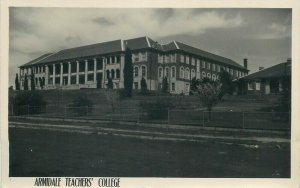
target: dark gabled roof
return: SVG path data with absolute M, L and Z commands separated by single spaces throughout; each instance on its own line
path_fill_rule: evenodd
M 164 50 L 167 51 L 177 50 L 177 47 L 174 41 L 172 42 L 171 42 L 167 44 L 162 45 Z
M 39 63 L 45 63 L 59 61 L 70 59 L 72 59 L 82 57 L 92 56 L 101 54 L 105 54 L 110 53 L 122 51 L 122 49 L 121 40 L 114 40 L 116 41 L 111 41 L 107 42 L 94 44 L 90 45 L 77 47 L 73 48 L 67 49 L 62 50 L 43 60 Z
M 265 69 L 259 71 L 254 73 L 250 74 L 249 75 L 242 78 L 239 79 L 241 80 L 255 80 L 267 78 L 276 78 L 284 76 L 291 76 L 291 63 L 284 62 Z
M 182 50 L 186 52 L 198 55 L 202 57 L 214 60 L 220 62 L 225 63 L 225 64 L 240 68 L 241 69 L 247 70 L 246 68 L 237 63 L 230 59 L 220 56 L 207 52 L 191 46 L 185 44 L 180 42 L 176 42 L 180 50 Z
M 125 48 L 129 47 L 132 50 L 147 48 L 149 47 L 148 43 L 147 39 L 148 41 L 147 37 L 140 37 L 138 38 L 131 39 L 125 40 L 124 39 Z
M 151 48 L 166 52 L 176 50 L 180 50 L 206 58 L 210 59 L 233 66 L 240 68 L 245 70 L 245 68 L 237 63 L 231 60 L 199 49 L 185 44 L 183 43 L 174 41 L 167 44 L 162 45 L 148 37 L 147 36 L 137 38 L 125 40 L 124 41 L 120 40 L 111 41 L 89 45 L 72 48 L 66 49 L 53 53 L 46 54 L 23 65 L 21 67 L 34 64 L 38 64 L 63 61 L 77 58 L 93 56 L 107 54 L 124 51 L 128 46 L 132 50 Z
M 45 54 L 27 63 L 20 66 L 21 67 L 27 66 L 30 65 L 35 64 L 39 62 L 52 54 L 54 53 L 48 53 L 46 54 Z

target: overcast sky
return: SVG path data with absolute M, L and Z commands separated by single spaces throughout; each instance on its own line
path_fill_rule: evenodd
M 282 62 L 291 57 L 291 9 L 106 9 L 74 8 L 10 8 L 10 56 L 9 65 L 10 77 L 9 84 L 13 86 L 15 75 L 18 71 L 17 67 L 45 53 L 58 51 L 62 49 L 112 40 L 121 39 L 128 39 L 143 36 L 147 36 L 161 43 L 166 43 L 170 41 L 176 40 L 190 45 L 231 59 L 241 64 L 244 58 L 248 58 L 250 73 L 256 72 L 259 66 L 268 67 Z

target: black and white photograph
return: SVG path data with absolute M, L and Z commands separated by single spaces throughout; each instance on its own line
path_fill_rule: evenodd
M 10 6 L 9 11 L 8 78 L 7 83 L 8 97 L 6 105 L 8 112 L 8 140 L 9 144 L 8 173 L 9 178 L 31 177 L 36 178 L 31 186 L 58 186 L 60 180 L 50 177 L 78 177 L 65 179 L 64 186 L 77 186 L 90 187 L 94 180 L 87 177 L 104 177 L 96 181 L 98 187 L 119 187 L 120 178 L 137 178 L 253 178 L 290 179 L 292 175 L 292 150 L 291 146 L 292 124 L 292 68 L 294 64 L 292 56 L 292 8 L 142 8 L 126 8 L 34 7 L 18 7 Z

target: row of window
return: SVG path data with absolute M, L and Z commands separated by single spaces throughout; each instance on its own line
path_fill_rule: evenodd
M 120 77 L 120 70 L 118 69 L 114 70 L 114 69 L 110 70 L 106 70 L 106 75 L 107 79 L 111 78 L 112 79 L 119 79 Z
M 146 67 L 147 66 L 143 65 L 141 67 L 141 75 L 142 77 L 146 77 L 146 71 L 147 73 L 146 68 Z M 135 66 L 134 69 L 134 77 L 138 77 L 139 76 L 139 72 L 140 68 L 137 66 Z

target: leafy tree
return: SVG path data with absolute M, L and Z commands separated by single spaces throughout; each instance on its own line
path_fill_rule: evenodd
M 112 78 L 110 78 L 108 79 L 107 88 L 109 89 L 113 89 L 113 83 Z
M 127 97 L 131 97 L 132 96 L 133 80 L 133 72 L 132 57 L 132 53 L 130 49 L 128 48 L 126 48 L 125 55 L 125 63 L 123 73 L 124 71 L 124 87 Z
M 230 95 L 232 94 L 234 90 L 234 86 L 233 84 L 231 75 L 226 71 L 222 69 L 219 76 L 220 79 L 219 80 L 221 84 L 221 90 L 219 96 L 220 101 L 225 94 L 230 94 Z
M 141 91 L 142 95 L 146 95 L 147 93 L 147 84 L 145 79 L 143 77 L 141 80 L 141 84 L 140 82 L 141 86 Z
M 35 90 L 35 81 L 34 74 L 31 74 L 31 79 L 30 77 L 31 85 L 31 90 Z
M 20 84 L 18 76 L 18 74 L 16 74 L 15 83 L 15 88 L 16 90 L 20 90 Z
M 221 85 L 217 82 L 213 83 L 208 83 L 200 84 L 198 88 L 198 92 L 200 100 L 202 104 L 202 105 L 206 107 L 209 113 L 209 121 L 211 118 L 211 113 L 212 109 L 219 101 L 219 95 L 221 91 Z
M 24 83 L 24 90 L 28 90 L 28 79 L 27 74 L 25 74 Z
M 192 92 L 197 91 L 198 86 L 200 82 L 200 81 L 198 78 L 197 80 L 195 76 L 193 79 L 192 77 L 191 84 L 191 91 L 194 91 Z
M 164 77 L 162 83 L 162 91 L 166 93 L 168 92 L 168 82 L 167 77 Z

